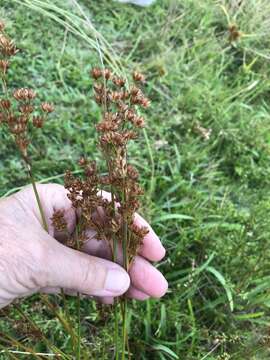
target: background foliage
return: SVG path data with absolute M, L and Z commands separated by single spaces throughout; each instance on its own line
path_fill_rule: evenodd
M 161 301 L 153 300 L 143 303 L 134 302 L 131 316 L 130 340 L 135 359 L 259 359 L 269 359 L 270 283 L 270 251 L 268 246 L 270 237 L 270 177 L 269 156 L 270 146 L 269 117 L 270 4 L 268 0 L 233 1 L 161 0 L 149 8 L 140 8 L 105 0 L 93 1 L 79 0 L 80 10 L 75 1 L 1 0 L 0 16 L 7 22 L 8 30 L 22 50 L 12 68 L 14 87 L 27 86 L 37 88 L 41 99 L 53 102 L 57 108 L 53 119 L 48 122 L 43 133 L 35 134 L 31 153 L 36 160 L 34 168 L 37 180 L 63 183 L 61 175 L 68 168 L 76 171 L 76 161 L 83 153 L 94 159 L 99 157 L 95 141 L 94 126 L 98 117 L 98 110 L 92 98 L 89 71 L 92 66 L 100 63 L 100 53 L 104 53 L 109 63 L 119 72 L 137 68 L 148 75 L 147 92 L 152 100 L 152 106 L 148 112 L 148 126 L 144 135 L 131 149 L 133 161 L 138 167 L 146 190 L 144 216 L 151 222 L 167 248 L 167 258 L 157 267 L 164 272 L 170 284 L 170 291 Z M 84 300 L 83 305 L 82 336 L 89 345 L 89 357 L 98 359 L 110 357 L 112 331 L 108 319 L 110 308 L 100 310 L 97 304 Z M 0 132 L 0 193 L 4 195 L 26 183 L 26 175 L 12 143 L 6 133 Z M 69 342 L 57 320 L 38 304 L 33 297 L 23 303 L 24 308 L 64 351 L 68 351 Z M 12 332 L 27 344 L 32 340 L 1 313 L 0 328 Z M 237 38 L 232 43 L 229 29 L 232 24 L 237 25 Z M 46 351 L 43 344 L 35 340 L 34 344 L 36 351 Z M 68 302 L 71 314 L 75 313 L 73 299 Z

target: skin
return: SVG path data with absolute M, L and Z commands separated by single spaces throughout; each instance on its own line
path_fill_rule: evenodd
M 167 292 L 168 284 L 164 277 L 155 267 L 151 265 L 150 261 L 160 261 L 165 255 L 165 250 L 158 237 L 150 226 L 143 218 L 136 214 L 135 224 L 149 227 L 149 232 L 145 237 L 138 255 L 135 259 L 128 274 L 121 266 L 110 261 L 111 255 L 106 244 L 96 240 L 94 231 L 89 229 L 88 240 L 81 251 L 70 249 L 61 243 L 64 239 L 64 235 L 55 232 L 50 220 L 55 210 L 64 210 L 69 232 L 73 231 L 75 227 L 76 216 L 66 195 L 66 190 L 62 186 L 55 184 L 38 185 L 38 190 L 49 227 L 49 234 L 43 228 L 39 212 L 32 188 L 28 187 L 13 195 L 0 201 L 0 308 L 4 307 L 17 298 L 29 296 L 37 292 L 58 293 L 62 287 L 68 295 L 79 293 L 93 297 L 104 303 L 112 304 L 114 298 L 125 293 L 130 297 L 139 300 L 144 300 L 150 297 L 160 298 Z M 121 255 L 118 261 L 121 265 Z

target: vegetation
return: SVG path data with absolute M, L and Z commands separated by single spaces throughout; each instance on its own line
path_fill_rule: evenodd
M 160 236 L 167 249 L 167 258 L 157 267 L 164 272 L 170 284 L 169 293 L 161 300 L 151 300 L 144 303 L 134 302 L 128 318 L 130 346 L 135 359 L 185 359 L 189 360 L 254 359 L 269 359 L 270 253 L 268 247 L 270 232 L 269 102 L 269 25 L 270 5 L 267 0 L 235 1 L 160 0 L 150 8 L 140 8 L 104 0 L 97 1 L 1 0 L 0 16 L 7 24 L 8 31 L 23 51 L 22 56 L 15 57 L 12 69 L 15 87 L 38 87 L 39 98 L 54 103 L 55 109 L 43 132 L 36 133 L 30 149 L 35 176 L 39 181 L 63 183 L 63 173 L 68 168 L 78 171 L 73 162 L 83 154 L 98 160 L 94 127 L 99 117 L 99 109 L 92 97 L 88 71 L 102 59 L 120 74 L 137 68 L 147 74 L 146 93 L 152 100 L 144 135 L 130 147 L 135 166 L 139 168 L 146 191 L 144 199 L 144 214 Z M 81 336 L 89 351 L 89 359 L 109 359 L 113 340 L 113 322 L 109 321 L 111 309 L 83 299 L 81 303 Z M 27 175 L 7 134 L 1 130 L 0 137 L 1 170 L 0 191 L 3 197 L 26 183 Z M 67 354 L 71 351 L 71 342 L 62 325 L 34 296 L 20 306 L 43 329 L 50 341 Z M 8 331 L 25 345 L 24 353 L 34 347 L 36 352 L 45 354 L 48 350 L 43 341 L 32 340 L 27 328 L 18 325 L 19 313 L 15 306 L 1 311 L 0 332 Z M 76 322 L 76 299 L 68 299 L 69 312 Z M 12 353 L 0 353 L 0 359 L 12 358 Z M 62 304 L 62 299 L 51 297 L 52 302 Z M 20 359 L 30 356 L 16 354 Z

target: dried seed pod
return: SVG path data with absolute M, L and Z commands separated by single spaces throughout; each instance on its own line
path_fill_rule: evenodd
M 99 105 L 101 105 L 103 101 L 102 102 L 103 97 L 100 95 L 96 94 L 94 98 L 95 98 L 95 102 Z
M 103 75 L 106 80 L 109 80 L 111 77 L 111 71 L 109 69 L 105 68 L 103 71 Z
M 18 51 L 18 50 L 15 45 L 14 42 L 7 37 L 2 33 L 0 33 L 0 52 L 5 56 L 11 56 L 15 55 Z
M 120 96 L 121 100 L 125 100 L 129 99 L 130 95 L 131 94 L 127 91 L 121 91 Z
M 112 82 L 113 80 L 113 83 L 117 86 L 122 87 L 124 86 L 126 81 L 125 80 L 125 79 L 117 77 L 113 77 Z
M 91 74 L 92 78 L 96 79 L 96 80 L 100 78 L 102 75 L 102 70 L 99 68 L 95 68 L 97 67 L 93 68 L 91 71 Z
M 22 123 L 18 123 L 16 124 L 12 124 L 10 127 L 10 132 L 15 135 L 17 135 L 21 134 L 25 132 L 25 125 Z
M 133 80 L 137 82 L 143 82 L 141 83 L 145 82 L 145 77 L 142 73 L 135 71 L 133 73 Z
M 135 86 L 132 86 L 130 92 L 132 96 L 136 96 L 140 94 L 141 94 L 141 89 Z
M 67 222 L 64 215 L 66 215 L 65 214 L 64 210 L 55 210 L 51 219 L 54 229 L 60 232 L 65 232 L 68 230 L 67 226 Z
M 104 88 L 103 84 L 99 84 L 95 83 L 93 87 L 94 87 L 95 92 L 100 95 L 101 94 L 103 93 L 104 89 Z
M 10 100 L 6 99 L 1 99 L 0 102 L 0 107 L 4 110 L 9 110 L 11 106 Z
M 144 97 L 142 97 L 141 100 L 140 105 L 141 103 L 142 107 L 146 108 L 150 106 L 151 102 L 148 98 Z
M 13 97 L 18 101 L 29 101 L 33 100 L 36 96 L 36 92 L 34 90 L 26 88 L 19 88 L 21 89 L 16 89 L 13 94 Z
M 128 177 L 129 177 L 134 180 L 137 180 L 139 176 L 139 174 L 135 167 L 129 164 L 127 166 L 127 171 Z
M 6 74 L 10 63 L 8 60 L 0 60 L 0 72 L 4 75 Z
M 135 126 L 139 128 L 143 128 L 145 126 L 145 122 L 143 117 L 141 116 L 137 116 L 132 120 L 134 121 L 132 121 Z
M 40 116 L 33 116 L 32 123 L 33 121 L 33 126 L 37 128 L 42 128 L 44 124 L 44 118 Z
M 15 140 L 16 144 L 18 147 L 20 151 L 23 155 L 23 156 L 27 156 L 27 148 L 29 144 L 29 140 L 24 137 L 25 136 L 21 136 L 19 137 L 15 137 Z
M 47 102 L 45 102 L 41 104 L 41 108 L 43 112 L 48 113 L 50 113 L 54 111 L 54 106 L 51 104 Z
M 24 114 L 31 114 L 34 110 L 34 106 L 33 106 L 29 104 L 23 104 L 19 106 L 19 111 Z
M 117 101 L 121 99 L 122 99 L 122 93 L 121 93 L 117 91 L 112 91 L 109 95 L 109 99 L 112 101 Z

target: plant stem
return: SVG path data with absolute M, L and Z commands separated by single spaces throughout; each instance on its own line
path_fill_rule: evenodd
M 118 314 L 118 309 L 117 298 L 114 307 L 114 335 L 115 355 L 115 360 L 119 360 L 119 355 L 118 338 L 119 328 L 118 323 L 119 319 Z M 114 234 L 113 235 L 113 262 L 117 262 L 117 240 Z M 115 198 L 113 186 L 111 186 L 111 200 L 113 216 L 115 216 Z M 108 160 L 107 163 L 108 169 L 110 169 Z
M 77 296 L 76 306 L 77 308 L 77 317 L 78 321 L 77 326 L 77 346 L 76 359 L 79 360 L 80 360 L 81 352 L 81 324 L 80 301 L 80 294 L 78 291 Z M 79 244 L 79 236 L 78 238 L 79 231 L 78 226 L 79 228 L 79 223 L 76 227 L 75 232 L 76 230 L 76 247 L 78 251 L 80 247 Z
M 122 360 L 125 360 L 125 354 L 127 338 L 127 301 L 126 296 L 123 301 L 122 316 L 123 321 L 122 330 Z M 124 216 L 123 231 L 123 240 L 122 244 L 123 258 L 123 265 L 126 271 L 128 271 L 128 256 L 127 251 L 128 231 L 128 227 L 127 218 L 125 214 Z M 123 189 L 123 201 L 126 206 L 127 195 L 126 192 L 126 185 L 124 180 Z
M 47 232 L 49 231 L 48 225 L 46 219 L 44 212 L 39 195 L 37 189 L 35 181 L 33 175 L 31 166 L 28 160 L 26 159 L 24 159 L 26 163 L 27 169 L 29 176 L 34 192 L 35 196 L 38 206 L 41 217 L 44 230 Z

